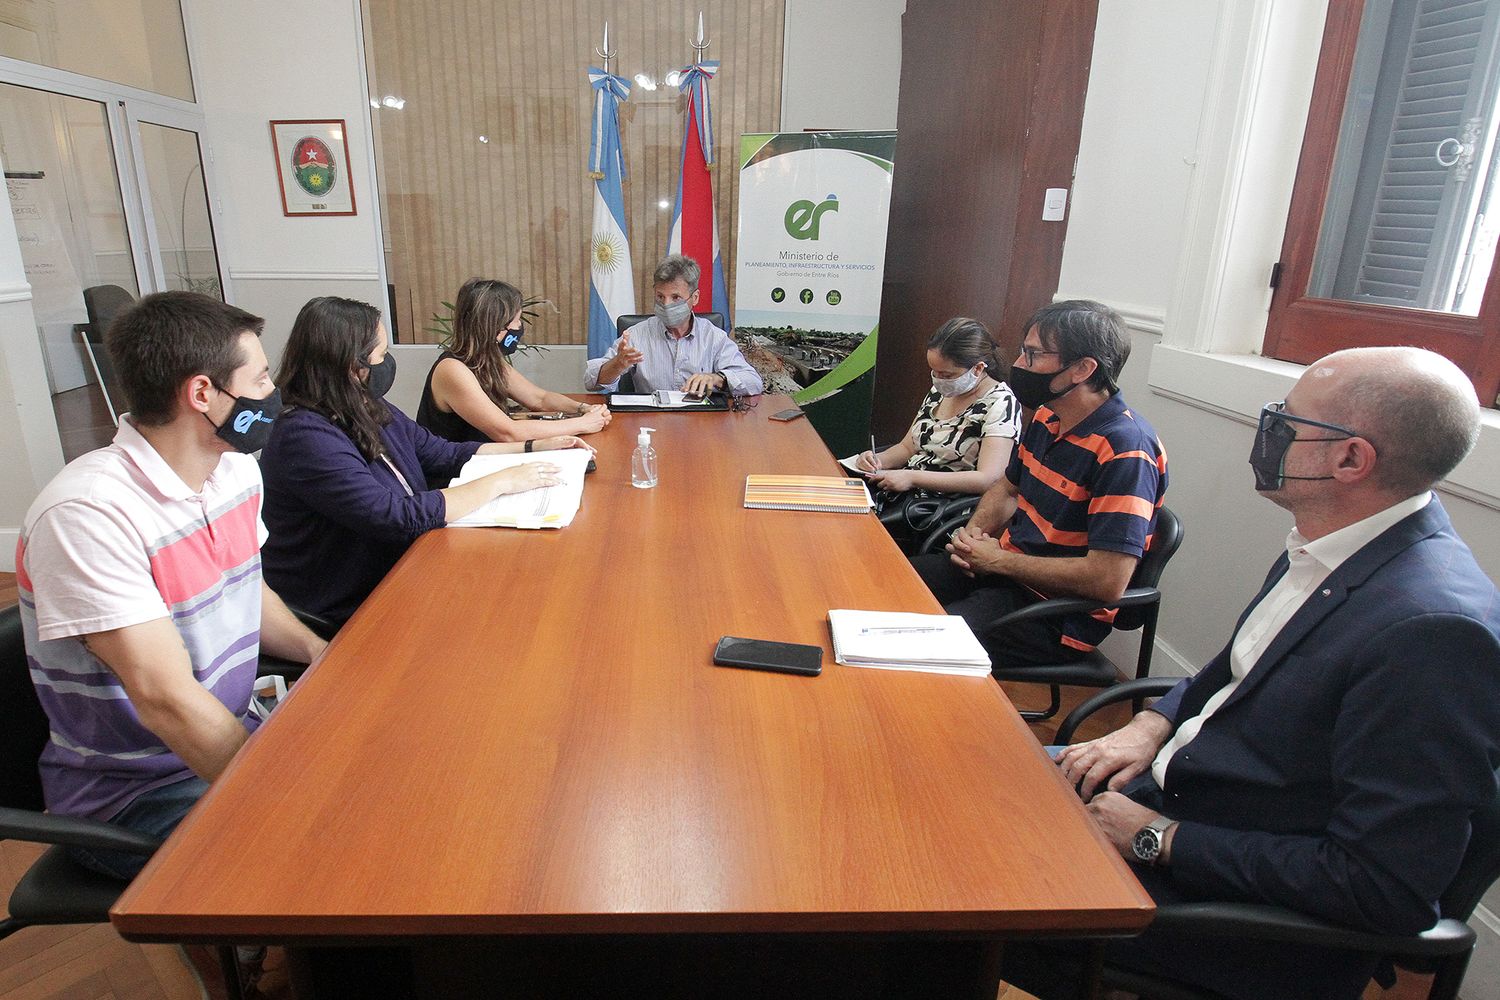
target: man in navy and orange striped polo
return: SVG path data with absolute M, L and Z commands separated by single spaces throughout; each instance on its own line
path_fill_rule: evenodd
M 1167 484 L 1167 459 L 1155 432 L 1120 396 L 1117 381 L 1129 353 L 1129 337 L 1118 314 L 1098 302 L 1078 300 L 1049 304 L 1029 319 L 1023 344 L 1008 381 L 1020 403 L 1035 412 L 1011 457 L 1005 476 L 984 494 L 968 524 L 958 530 L 943 554 L 916 557 L 912 563 L 948 612 L 964 616 L 998 667 L 1057 662 L 1067 649 L 1090 650 L 1110 632 L 1114 611 L 994 628 L 992 623 L 1008 612 L 1049 597 L 1074 596 L 1107 602 L 1119 599 L 1150 542 Z

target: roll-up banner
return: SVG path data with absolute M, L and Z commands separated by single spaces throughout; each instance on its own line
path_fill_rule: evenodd
M 896 137 L 894 130 L 744 134 L 741 139 L 735 309 L 736 334 L 761 367 L 773 370 L 767 391 L 790 391 L 837 455 L 869 448 L 868 431 Z

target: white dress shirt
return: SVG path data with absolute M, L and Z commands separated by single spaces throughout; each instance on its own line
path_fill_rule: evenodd
M 1311 542 L 1293 528 L 1286 542 L 1290 567 L 1249 614 L 1235 638 L 1231 651 L 1231 681 L 1210 697 L 1197 715 L 1181 723 L 1172 738 L 1161 748 L 1150 768 L 1159 787 L 1166 788 L 1165 779 L 1172 756 L 1195 738 L 1205 723 L 1233 694 L 1289 620 L 1343 562 L 1396 523 L 1425 507 L 1433 497 L 1429 490 Z

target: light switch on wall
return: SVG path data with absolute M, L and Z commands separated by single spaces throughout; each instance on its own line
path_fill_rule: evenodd
M 1067 188 L 1048 188 L 1045 193 L 1042 217 L 1042 221 L 1062 221 L 1065 216 L 1068 192 Z

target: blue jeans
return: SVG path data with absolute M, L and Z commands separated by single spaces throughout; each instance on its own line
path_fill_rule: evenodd
M 163 838 L 172 831 L 208 788 L 208 783 L 195 775 L 186 779 L 152 789 L 140 795 L 108 822 L 142 833 Z M 103 874 L 124 880 L 131 880 L 144 866 L 150 856 L 108 849 L 69 847 L 69 855 L 85 867 Z

